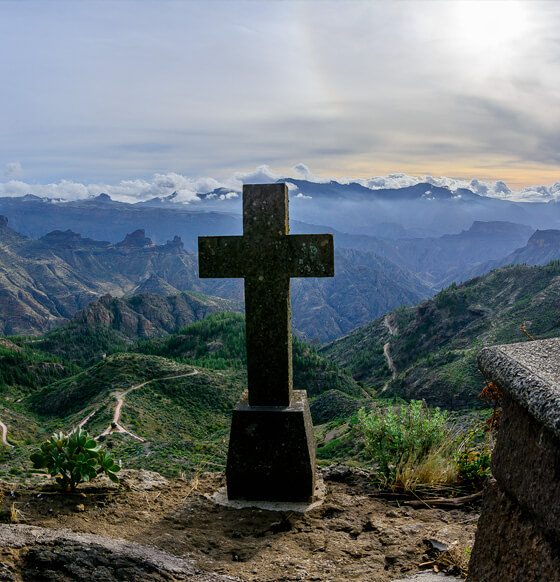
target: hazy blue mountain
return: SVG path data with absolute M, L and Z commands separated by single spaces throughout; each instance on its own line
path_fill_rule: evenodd
M 536 230 L 527 243 L 527 244 L 496 260 L 487 261 L 464 272 L 461 278 L 456 280 L 466 280 L 470 278 L 482 275 L 489 272 L 494 269 L 509 265 L 523 265 L 540 266 L 545 265 L 551 261 L 560 259 L 560 230 Z
M 481 196 L 467 189 L 452 190 L 423 183 L 406 188 L 373 190 L 356 183 L 342 184 L 337 182 L 317 183 L 304 180 L 287 180 L 292 185 L 290 192 L 290 209 L 293 231 L 297 221 L 312 224 L 329 225 L 329 229 L 343 233 L 380 236 L 391 239 L 401 238 L 436 237 L 446 234 L 455 234 L 469 228 L 474 221 L 506 221 L 543 229 L 560 228 L 560 205 L 556 203 L 522 203 Z M 50 231 L 71 229 L 93 239 L 116 242 L 132 231 L 143 228 L 158 245 L 179 234 L 188 250 L 196 250 L 196 239 L 199 235 L 222 234 L 241 234 L 241 193 L 222 188 L 211 192 L 200 193 L 197 201 L 186 204 L 180 203 L 176 194 L 133 204 L 117 202 L 104 193 L 92 199 L 69 202 L 51 201 L 30 195 L 19 198 L 0 198 L 0 213 L 9 217 L 16 231 L 37 239 Z
M 85 238 L 70 229 L 53 231 L 36 240 L 21 235 L 9 227 L 5 217 L 0 222 L 0 334 L 40 333 L 64 323 L 87 304 L 103 295 L 119 297 L 150 293 L 162 295 L 175 295 L 185 291 L 192 291 L 240 301 L 243 297 L 243 284 L 241 279 L 199 279 L 197 256 L 184 249 L 181 238 L 177 236 L 158 246 L 140 229 L 128 234 L 117 244 Z M 335 338 L 401 304 L 413 304 L 430 294 L 430 289 L 413 274 L 391 262 L 372 253 L 348 249 L 335 249 L 336 275 L 333 279 L 300 279 L 293 282 L 293 298 L 294 328 L 303 338 L 323 342 Z

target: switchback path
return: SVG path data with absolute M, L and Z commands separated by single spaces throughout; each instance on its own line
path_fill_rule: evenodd
M 8 447 L 12 448 L 14 446 L 10 444 L 9 444 L 7 440 L 7 427 L 1 420 L 0 422 L 0 427 L 2 430 L 2 438 L 1 436 L 2 443 Z
M 111 424 L 95 439 L 97 440 L 101 437 L 103 437 L 115 432 L 126 434 L 141 442 L 146 440 L 132 433 L 119 424 L 120 415 L 124 399 L 129 393 L 157 380 L 166 380 L 173 379 L 195 375 L 199 373 L 199 369 L 194 369 L 193 371 L 186 373 L 173 376 L 169 376 L 161 378 L 155 378 L 131 387 L 119 394 L 115 395 L 117 399 L 117 404 L 114 411 L 114 416 Z M 93 411 L 79 426 L 83 426 L 87 421 L 97 411 Z
M 384 345 L 383 350 L 388 366 L 392 374 L 391 378 L 386 381 L 382 389 L 382 392 L 386 391 L 390 382 L 397 377 L 397 371 L 391 356 L 390 353 L 390 339 Z M 390 320 L 388 315 L 386 315 L 383 320 L 383 323 L 389 331 L 390 337 L 398 333 L 397 326 L 393 327 Z

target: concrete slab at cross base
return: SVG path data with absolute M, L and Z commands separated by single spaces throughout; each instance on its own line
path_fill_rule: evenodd
M 285 407 L 249 406 L 246 392 L 234 409 L 226 473 L 228 499 L 233 500 L 240 499 L 256 501 L 309 502 L 313 496 L 315 485 L 315 443 L 310 412 L 306 392 L 302 390 L 293 391 L 292 405 Z
M 319 507 L 323 504 L 327 491 L 325 483 L 320 476 L 315 482 L 315 491 L 312 500 L 307 502 L 289 502 L 267 501 L 243 500 L 229 500 L 227 494 L 227 489 L 225 486 L 212 494 L 206 494 L 205 497 L 218 505 L 235 509 L 241 509 L 254 508 L 266 511 L 305 513 Z

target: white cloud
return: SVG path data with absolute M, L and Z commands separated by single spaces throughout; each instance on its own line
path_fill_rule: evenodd
M 283 176 L 272 171 L 268 165 L 260 165 L 254 171 L 246 173 L 240 172 L 236 172 L 234 175 L 234 179 L 239 186 L 243 184 L 264 183 L 274 183 L 283 177 Z
M 129 180 L 122 180 L 116 184 L 83 184 L 68 180 L 62 180 L 58 183 L 42 184 L 30 184 L 17 180 L 12 180 L 0 184 L 0 196 L 20 197 L 28 194 L 32 194 L 44 198 L 64 201 L 86 199 L 105 193 L 115 200 L 132 203 L 146 200 L 156 197 L 167 197 L 177 193 L 172 202 L 181 203 L 198 202 L 198 193 L 204 193 L 225 185 L 211 178 L 194 179 L 175 173 L 155 174 L 151 181 L 141 179 Z
M 299 188 L 297 185 L 291 182 L 287 181 L 286 184 L 288 188 L 289 192 L 296 192 Z
M 368 178 L 356 181 L 362 185 L 373 190 L 380 189 L 394 189 L 412 186 L 418 183 L 420 179 L 401 173 L 394 173 L 387 176 L 382 176 Z
M 19 178 L 23 176 L 23 170 L 20 162 L 11 162 L 6 164 L 5 170 L 3 175 L 8 178 Z
M 327 183 L 336 178 L 331 177 L 327 177 L 314 174 L 311 172 L 307 165 L 300 163 L 295 166 L 292 169 L 297 175 L 292 177 L 297 178 L 317 183 Z
M 560 200 L 560 181 L 550 185 L 538 185 L 520 190 L 511 190 L 504 181 L 485 182 L 478 179 L 462 180 L 452 178 L 427 176 L 416 177 L 400 173 L 366 178 L 322 176 L 312 173 L 306 165 L 300 163 L 292 169 L 289 176 L 274 172 L 268 165 L 261 165 L 251 172 L 238 172 L 229 178 L 221 181 L 211 177 L 191 177 L 176 173 L 155 173 L 151 179 L 122 180 L 115 184 L 100 183 L 84 184 L 70 180 L 62 180 L 56 183 L 40 184 L 32 184 L 19 180 L 13 179 L 0 183 L 0 196 L 20 197 L 30 193 L 43 198 L 63 201 L 87 199 L 106 193 L 114 200 L 133 203 L 147 200 L 156 197 L 166 198 L 174 195 L 171 202 L 181 204 L 200 203 L 199 194 L 205 194 L 224 187 L 225 192 L 213 198 L 223 200 L 231 200 L 239 197 L 244 183 L 271 183 L 284 178 L 293 197 L 303 199 L 312 198 L 302 193 L 290 179 L 304 179 L 319 184 L 334 181 L 342 184 L 357 183 L 372 190 L 402 188 L 425 182 L 437 187 L 447 187 L 454 193 L 459 189 L 467 189 L 482 196 L 518 201 L 539 201 Z

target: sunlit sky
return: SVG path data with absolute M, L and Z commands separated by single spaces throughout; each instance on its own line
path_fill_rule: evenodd
M 427 1 L 171 0 L 100 1 L 0 0 L 0 180 L 40 184 L 65 180 L 87 183 L 138 179 L 171 172 L 187 176 L 211 176 L 219 179 L 266 164 L 281 173 L 303 162 L 315 173 L 330 176 L 378 177 L 397 172 L 489 181 L 503 180 L 512 188 L 560 182 L 560 2 L 468 0 Z

